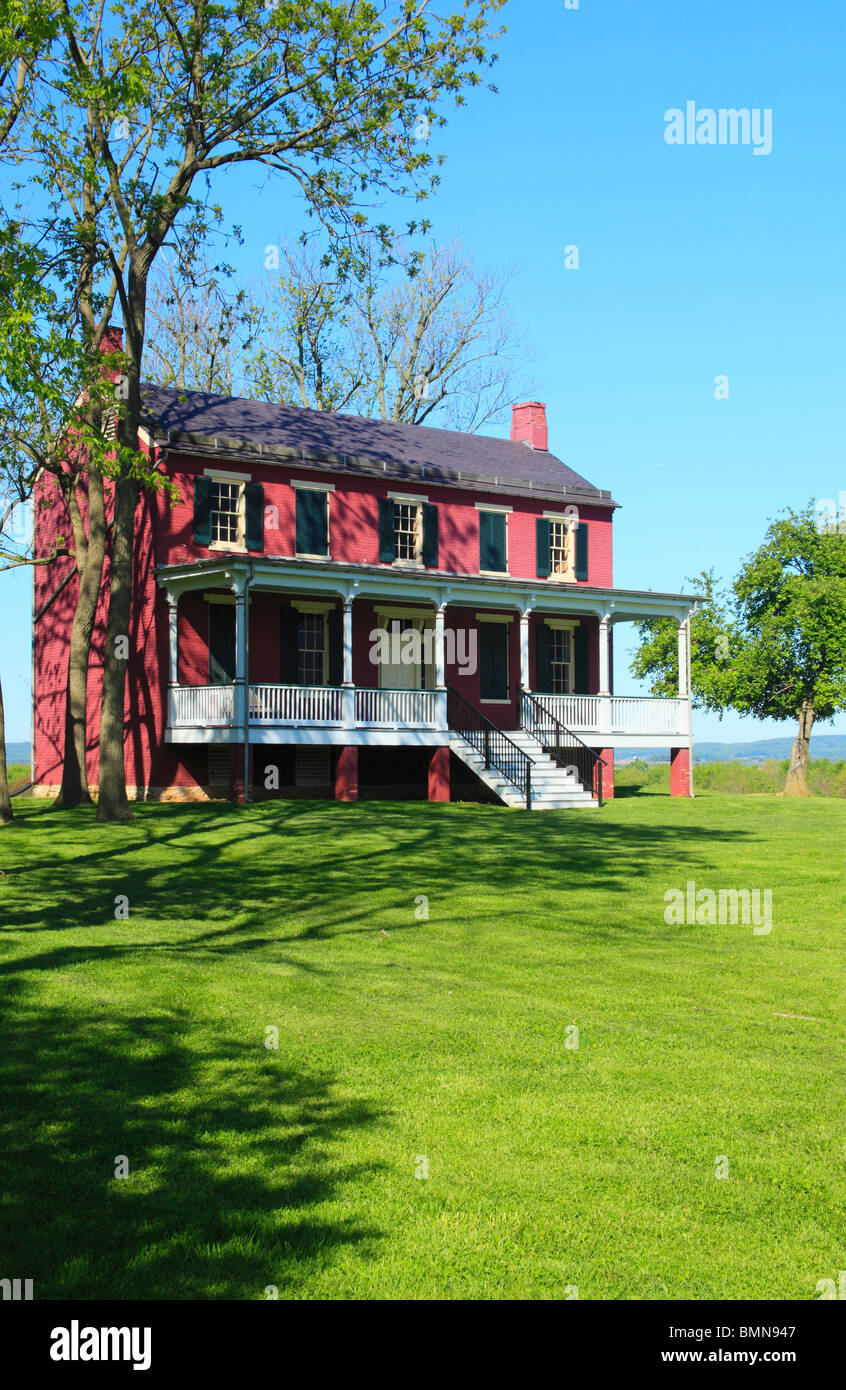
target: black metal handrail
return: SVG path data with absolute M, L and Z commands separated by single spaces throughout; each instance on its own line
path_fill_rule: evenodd
M 603 769 L 606 765 L 605 760 L 553 715 L 551 711 L 529 692 L 522 690 L 520 694 L 520 723 L 522 728 L 553 756 L 558 766 L 569 765 L 575 766 L 583 785 L 592 790 L 595 770 L 598 804 L 603 805 Z M 526 709 L 527 705 L 531 715 L 531 726 L 526 720 Z
M 494 769 L 524 796 L 527 811 L 532 808 L 532 784 L 531 779 L 532 759 L 497 726 L 453 687 L 447 686 L 447 725 L 473 746 L 483 759 L 486 770 Z

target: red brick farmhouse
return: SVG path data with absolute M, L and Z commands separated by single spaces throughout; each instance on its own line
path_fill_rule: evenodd
M 142 443 L 182 496 L 174 507 L 164 494 L 145 494 L 137 514 L 134 606 L 129 640 L 125 741 L 129 793 L 140 798 L 330 794 L 347 801 L 361 795 L 485 796 L 519 807 L 590 806 L 613 794 L 614 751 L 638 746 L 671 747 L 673 793 L 688 794 L 691 751 L 687 632 L 695 596 L 614 589 L 612 577 L 612 522 L 616 503 L 548 452 L 545 407 L 535 402 L 514 406 L 510 441 L 167 389 L 148 388 Z M 76 597 L 74 562 L 35 568 L 33 753 L 37 791 L 52 795 L 61 778 L 68 639 Z M 680 677 L 678 698 L 619 698 L 613 694 L 612 628 L 649 616 L 668 616 L 679 624 Z M 100 602 L 89 677 L 89 780 L 95 787 L 106 602 Z M 55 480 L 46 480 L 36 502 L 36 548 L 43 555 L 68 524 Z

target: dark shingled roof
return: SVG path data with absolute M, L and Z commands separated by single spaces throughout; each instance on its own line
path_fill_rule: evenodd
M 535 451 L 522 443 L 424 426 L 396 423 L 170 388 L 142 387 L 147 419 L 159 434 L 190 435 L 196 444 L 202 439 L 225 441 L 227 449 L 243 445 L 252 450 L 290 452 L 306 459 L 368 462 L 406 476 L 424 470 L 425 479 L 455 482 L 462 478 L 513 483 L 522 488 L 565 490 L 584 496 L 591 494 L 606 505 L 613 505 L 609 494 L 598 489 L 550 453 Z

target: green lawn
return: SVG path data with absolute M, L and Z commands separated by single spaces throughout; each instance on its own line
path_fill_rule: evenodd
M 525 813 L 461 805 L 270 803 L 248 808 L 143 806 L 131 826 L 97 828 L 89 811 L 62 815 L 18 797 L 15 826 L 0 833 L 0 1245 L 3 1276 L 34 1277 L 36 1298 L 259 1298 L 274 1284 L 281 1298 L 562 1297 L 575 1286 L 581 1299 L 816 1299 L 816 1282 L 846 1267 L 843 1185 L 843 904 L 846 807 L 842 801 L 703 796 L 692 802 L 645 794 L 621 797 L 598 812 Z M 772 889 L 774 930 L 756 937 L 749 926 L 666 926 L 664 892 L 693 878 L 699 887 Z M 114 918 L 118 895 L 129 898 L 129 919 Z M 414 916 L 418 895 L 428 897 L 428 921 Z M 114 1178 L 117 1156 L 127 1156 L 129 1177 Z M 267 1028 L 279 1028 L 277 1051 L 265 1047 Z M 728 1157 L 728 1178 L 714 1176 L 721 1156 Z

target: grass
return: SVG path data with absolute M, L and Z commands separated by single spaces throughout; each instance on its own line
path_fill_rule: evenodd
M 0 1136 L 5 1161 L 0 1207 L 3 1276 L 34 1277 L 36 1298 L 261 1298 L 272 1284 L 283 1298 L 563 1298 L 575 1285 L 581 1299 L 816 1299 L 816 1282 L 846 1267 L 843 1210 L 843 855 L 846 809 L 842 802 L 705 796 L 689 802 L 644 794 L 622 797 L 599 812 L 530 814 L 456 804 L 271 802 L 247 808 L 143 806 L 130 826 L 97 827 L 89 811 L 59 815 L 19 797 L 14 827 L 0 833 Z M 772 888 L 774 928 L 768 936 L 740 926 L 667 926 L 663 893 L 693 878 L 700 887 Z M 721 1155 L 728 1157 L 729 1177 L 715 1177 Z

